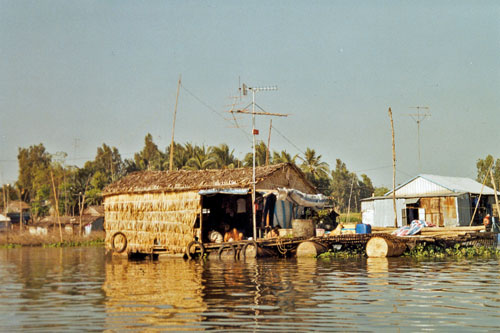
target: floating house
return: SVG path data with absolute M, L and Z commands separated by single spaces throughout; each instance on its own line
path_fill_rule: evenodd
M 122 250 L 131 253 L 151 254 L 161 250 L 165 253 L 184 253 L 188 244 L 194 240 L 204 243 L 213 241 L 208 236 L 213 230 L 223 235 L 225 230 L 235 228 L 244 235 L 245 239 L 253 236 L 252 205 L 251 193 L 252 189 L 252 168 L 229 169 L 190 171 L 186 170 L 172 171 L 146 171 L 133 173 L 105 188 L 103 192 L 105 215 L 106 246 L 109 250 L 114 249 L 116 235 L 126 239 Z M 316 197 L 317 190 L 306 178 L 299 168 L 292 164 L 283 163 L 275 165 L 256 167 L 255 172 L 256 187 L 257 227 L 261 232 L 264 224 L 272 220 L 271 225 L 279 225 L 283 228 L 290 228 L 291 220 L 299 214 L 300 202 L 304 200 L 312 202 L 316 199 L 326 201 L 320 196 Z M 266 210 L 266 205 L 274 200 L 273 207 Z M 280 188 L 281 194 L 277 195 Z
M 469 226 L 475 210 L 478 206 L 472 225 L 479 225 L 486 214 L 499 217 L 495 208 L 494 190 L 472 179 L 459 177 L 450 177 L 425 174 L 420 174 L 395 189 L 397 218 L 398 226 L 408 225 L 415 219 L 424 220 L 441 227 Z M 367 198 L 361 201 L 362 217 L 363 223 L 383 227 L 394 227 L 394 218 L 393 197 L 392 190 L 383 196 Z

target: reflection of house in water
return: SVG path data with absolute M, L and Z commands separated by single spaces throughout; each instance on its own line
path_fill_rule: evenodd
M 160 261 L 149 261 L 135 262 L 114 258 L 105 265 L 106 277 L 103 288 L 106 294 L 106 307 L 108 326 L 114 330 L 141 329 L 148 327 L 162 327 L 172 329 L 176 327 L 183 330 L 187 327 L 196 327 L 201 319 L 199 314 L 207 309 L 202 297 L 203 290 L 202 275 L 203 266 L 196 262 L 170 258 L 169 262 Z
M 412 179 L 396 188 L 396 201 L 398 226 L 408 225 L 415 219 L 427 221 L 441 227 L 468 226 L 477 203 L 479 202 L 473 225 L 481 224 L 483 217 L 487 214 L 498 217 L 498 212 L 494 211 L 494 190 L 486 186 L 482 189 L 482 184 L 468 178 L 450 177 L 422 174 Z M 383 196 L 363 199 L 361 204 L 363 223 L 383 227 L 394 227 L 394 215 L 392 191 Z

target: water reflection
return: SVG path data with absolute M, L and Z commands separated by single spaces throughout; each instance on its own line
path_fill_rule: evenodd
M 0 251 L 0 279 L 2 286 L 0 293 L 0 331 L 10 331 L 14 330 L 33 331 L 79 329 L 89 329 L 102 327 L 103 318 L 102 309 L 104 298 L 101 287 L 103 280 L 103 265 L 104 259 L 102 249 L 91 248 L 87 249 L 61 249 L 22 248 Z M 73 321 L 76 314 L 81 320 L 77 322 Z
M 207 308 L 203 300 L 203 287 L 202 278 L 203 266 L 194 261 L 186 261 L 182 259 L 170 259 L 166 261 L 130 261 L 123 259 L 114 258 L 105 264 L 106 278 L 103 288 L 107 296 L 106 302 L 107 322 L 107 327 L 113 329 L 139 329 L 145 327 L 155 327 L 159 329 L 166 329 L 170 327 L 183 327 L 187 329 L 196 325 L 201 319 L 200 313 L 204 312 Z
M 498 309 L 500 305 L 499 261 L 491 259 L 418 261 L 406 258 L 342 259 L 275 259 L 239 261 L 227 260 L 191 261 L 176 259 L 137 262 L 105 258 L 102 249 L 35 249 L 0 250 L 0 331 L 66 331 L 97 330 L 122 331 L 211 330 L 286 331 L 303 330 L 330 331 L 375 331 L 400 329 L 405 331 L 444 330 L 488 331 L 497 329 L 500 316 Z

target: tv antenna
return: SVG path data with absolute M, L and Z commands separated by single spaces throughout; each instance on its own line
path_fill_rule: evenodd
M 418 113 L 409 114 L 412 118 L 417 124 L 417 138 L 418 154 L 418 158 L 419 174 L 421 171 L 421 158 L 420 137 L 420 126 L 421 122 L 425 120 L 426 118 L 431 116 L 431 114 L 426 110 L 429 110 L 429 106 L 415 106 L 409 108 L 416 109 Z M 422 114 L 420 110 L 425 110 Z
M 239 110 L 231 110 L 230 112 L 234 114 L 235 113 L 247 114 L 252 115 L 252 208 L 253 230 L 253 237 L 255 240 L 257 235 L 256 222 L 256 209 L 255 205 L 256 183 L 256 174 L 255 169 L 256 165 L 256 151 L 255 147 L 256 137 L 260 132 L 255 128 L 255 116 L 272 116 L 287 117 L 289 114 L 274 113 L 270 113 L 263 110 L 260 106 L 255 103 L 255 93 L 263 91 L 274 91 L 278 90 L 277 86 L 257 87 L 249 87 L 244 83 L 239 87 L 240 93 L 244 96 L 248 96 L 248 91 L 252 91 L 252 102 L 244 108 Z M 247 110 L 251 105 L 251 111 Z M 256 112 L 256 106 L 260 110 Z

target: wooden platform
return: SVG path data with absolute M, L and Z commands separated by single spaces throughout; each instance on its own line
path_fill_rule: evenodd
M 313 247 L 329 250 L 342 245 L 343 248 L 351 246 L 366 246 L 367 242 L 373 237 L 383 237 L 398 243 L 404 243 L 409 250 L 418 244 L 427 243 L 432 243 L 444 247 L 451 247 L 457 244 L 464 246 L 495 246 L 497 239 L 497 235 L 489 232 L 480 232 L 485 227 L 456 227 L 454 228 L 424 228 L 419 235 L 399 237 L 390 234 L 397 228 L 372 228 L 372 234 L 348 234 L 306 238 L 304 237 L 281 237 L 269 239 L 245 240 L 236 242 L 214 243 L 203 243 L 203 249 L 195 247 L 191 257 L 195 257 L 206 254 L 208 258 L 227 258 L 242 259 L 250 257 L 273 256 L 291 256 L 296 255 L 298 246 L 305 242 L 314 243 L 318 245 Z

